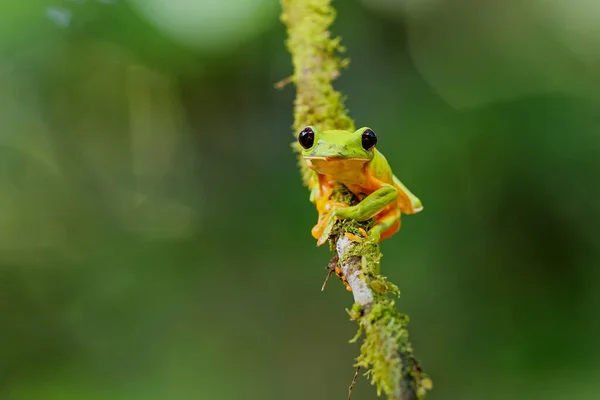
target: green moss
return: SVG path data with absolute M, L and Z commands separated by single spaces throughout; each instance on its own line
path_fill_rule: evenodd
M 383 391 L 388 394 L 398 393 L 402 377 L 402 367 L 399 355 L 402 335 L 407 335 L 406 330 L 396 312 L 392 301 L 380 302 L 375 304 L 369 313 L 362 317 L 358 322 L 361 328 L 365 333 L 365 338 L 361 348 L 361 353 L 357 360 L 356 366 L 360 366 L 367 369 L 367 374 L 371 379 L 371 383 L 377 386 L 378 396 Z
M 378 395 L 383 392 L 390 398 L 397 398 L 408 390 L 415 393 L 417 399 L 423 399 L 431 386 L 431 380 L 422 372 L 418 362 L 414 357 L 407 328 L 409 320 L 407 315 L 399 313 L 396 309 L 394 300 L 379 295 L 368 313 L 359 305 L 355 304 L 349 312 L 350 317 L 360 325 L 357 333 L 351 342 L 356 341 L 364 333 L 364 340 L 361 346 L 361 354 L 357 357 L 355 366 L 367 369 L 366 375 L 370 378 L 372 384 L 376 386 Z
M 377 275 L 373 277 L 370 283 L 371 288 L 379 295 L 391 294 L 397 297 L 401 296 L 400 295 L 400 289 L 394 284 L 387 279 L 387 277 L 381 275 Z

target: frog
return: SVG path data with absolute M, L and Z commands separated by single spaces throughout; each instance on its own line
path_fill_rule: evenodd
M 366 221 L 373 218 L 375 222 L 366 234 L 366 238 L 378 243 L 394 235 L 401 228 L 401 214 L 411 215 L 422 211 L 424 207 L 420 199 L 411 192 L 394 174 L 386 158 L 376 147 L 378 139 L 372 128 L 363 127 L 353 132 L 345 130 L 325 130 L 321 131 L 314 126 L 307 126 L 296 136 L 301 149 L 301 158 L 308 168 L 308 187 L 310 192 L 309 199 L 316 207 L 318 214 L 318 221 L 311 231 L 312 235 L 317 241 L 317 246 L 321 246 L 328 240 L 335 222 L 340 219 L 352 219 L 356 221 Z M 342 184 L 358 198 L 359 202 L 353 206 L 331 199 L 334 188 Z

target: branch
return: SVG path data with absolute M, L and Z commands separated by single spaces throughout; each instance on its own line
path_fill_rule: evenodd
M 410 400 L 423 399 L 427 390 L 431 387 L 431 382 L 422 372 L 409 341 L 407 328 L 408 317 L 398 312 L 395 307 L 395 301 L 388 295 L 399 295 L 399 289 L 378 273 L 381 255 L 378 244 L 368 239 L 360 240 L 361 230 L 367 229 L 372 225 L 372 221 L 360 223 L 352 220 L 342 220 L 337 222 L 330 237 L 331 250 L 336 252 L 342 272 L 352 290 L 355 303 L 349 314 L 360 326 L 354 341 L 364 332 L 365 336 L 356 365 L 365 368 L 379 394 L 383 391 L 391 400 Z M 355 123 L 347 114 L 341 94 L 333 88 L 332 81 L 340 75 L 340 70 L 348 64 L 347 60 L 340 59 L 337 53 L 343 51 L 340 38 L 331 38 L 329 29 L 335 18 L 335 11 L 328 0 L 281 0 L 283 8 L 281 19 L 287 28 L 288 38 L 286 43 L 292 57 L 294 73 L 287 81 L 294 82 L 297 92 L 294 104 L 294 131 L 296 135 L 306 125 L 318 126 L 322 130 L 334 129 L 355 130 Z M 333 199 L 352 205 L 359 200 L 341 184 L 334 190 Z M 298 154 L 299 164 L 304 184 L 308 185 L 311 173 L 300 155 L 300 146 L 294 142 L 293 147 Z

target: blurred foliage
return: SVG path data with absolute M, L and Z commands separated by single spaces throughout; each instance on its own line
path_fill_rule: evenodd
M 275 91 L 272 84 L 292 73 L 276 1 L 18 1 L 7 0 L 0 16 L 0 400 L 126 399 L 320 399 L 344 397 L 353 372 L 351 361 L 359 350 L 348 342 L 355 329 L 344 310 L 352 301 L 341 284 L 329 284 L 324 294 L 320 290 L 328 258 L 327 249 L 316 249 L 309 230 L 317 219 L 290 152 L 293 90 Z M 411 315 L 411 334 L 417 354 L 436 384 L 430 399 L 597 399 L 600 392 L 600 345 L 596 339 L 600 301 L 599 243 L 600 111 L 598 100 L 598 7 L 583 1 L 401 1 L 336 1 L 339 13 L 334 33 L 343 35 L 352 63 L 338 83 L 358 124 L 372 126 L 380 135 L 380 147 L 399 176 L 425 202 L 425 212 L 404 219 L 402 232 L 382 244 L 382 271 L 403 290 L 397 307 Z M 356 385 L 354 399 L 367 399 L 375 396 L 363 377 Z

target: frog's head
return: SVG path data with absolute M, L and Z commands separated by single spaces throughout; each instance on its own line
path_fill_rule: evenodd
M 318 170 L 327 169 L 327 164 L 332 168 L 338 166 L 350 167 L 364 164 L 373 159 L 377 140 L 375 133 L 369 127 L 364 127 L 352 132 L 340 130 L 336 130 L 320 131 L 313 126 L 308 126 L 299 133 L 298 138 L 299 143 L 303 149 L 301 154 L 310 167 Z

